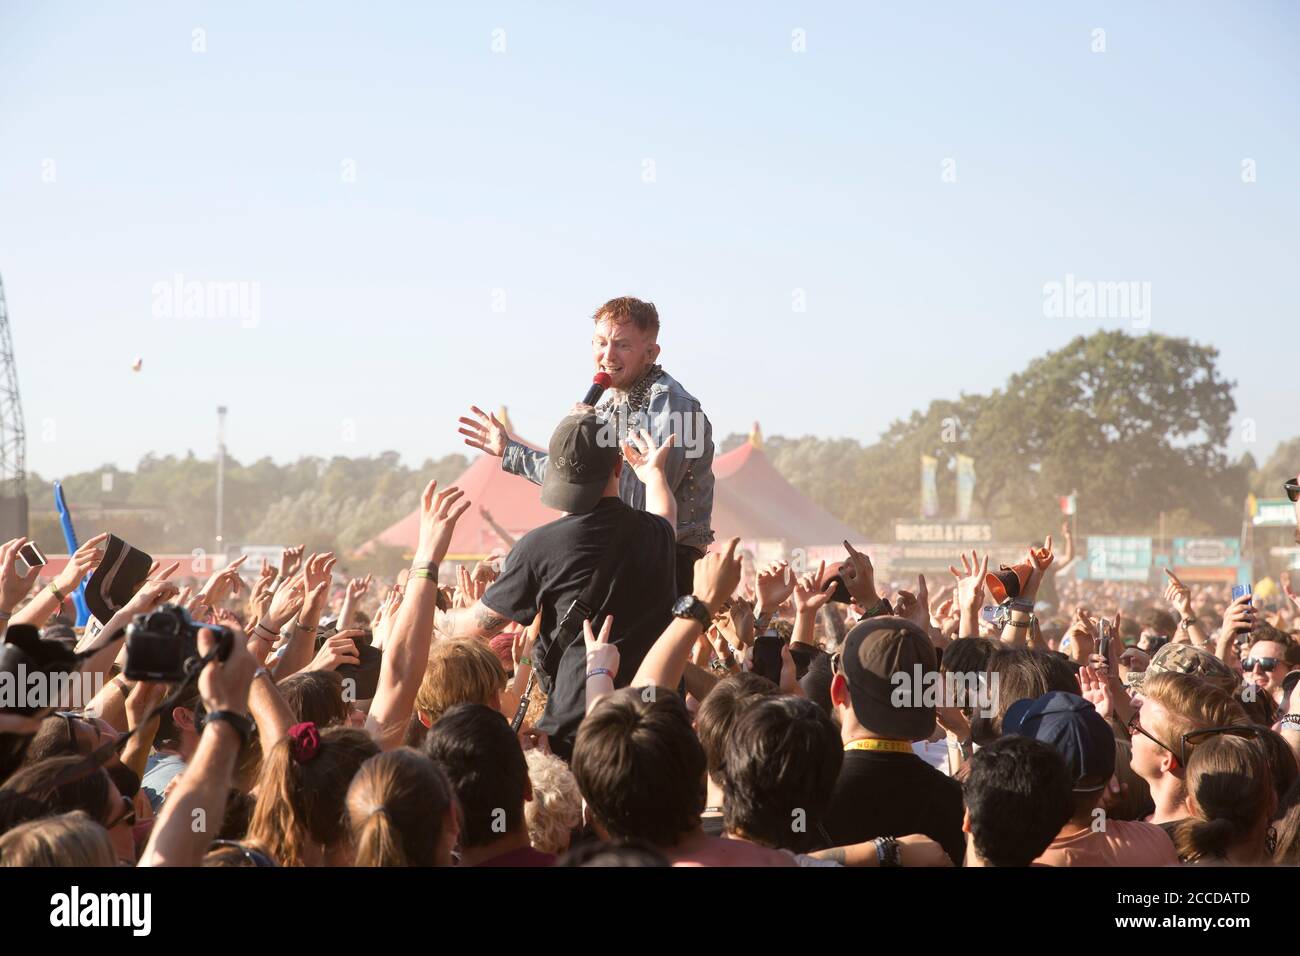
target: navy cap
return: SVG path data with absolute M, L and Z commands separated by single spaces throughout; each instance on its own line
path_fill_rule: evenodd
M 1036 699 L 1020 699 L 1008 708 L 1002 723 L 1004 733 L 1029 737 L 1051 745 L 1062 757 L 1075 779 L 1075 792 L 1092 792 L 1104 789 L 1115 771 L 1115 737 L 1108 723 L 1096 710 L 1093 704 L 1076 694 L 1060 691 L 1052 691 Z

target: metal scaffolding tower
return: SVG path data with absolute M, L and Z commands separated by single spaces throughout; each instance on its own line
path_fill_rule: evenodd
M 19 386 L 2 280 L 0 280 L 0 541 L 26 535 L 28 531 L 25 460 L 26 442 Z

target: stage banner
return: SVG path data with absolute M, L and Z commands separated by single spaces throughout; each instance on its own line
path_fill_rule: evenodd
M 976 478 L 973 458 L 959 453 L 956 457 L 957 504 L 957 517 L 959 521 L 969 521 Z
M 927 518 L 937 517 L 939 510 L 937 492 L 937 458 L 922 455 L 921 460 L 921 516 Z

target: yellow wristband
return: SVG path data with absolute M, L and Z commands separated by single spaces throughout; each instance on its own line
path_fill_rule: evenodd
M 437 577 L 436 573 L 426 568 L 418 568 L 409 571 L 408 578 L 421 578 L 436 581 Z

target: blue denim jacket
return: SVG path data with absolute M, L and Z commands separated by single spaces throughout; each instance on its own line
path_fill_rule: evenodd
M 673 433 L 677 438 L 666 465 L 666 476 L 677 503 L 677 542 L 704 552 L 714 538 L 711 525 L 714 485 L 712 466 L 714 451 L 711 426 L 698 401 L 665 371 L 650 387 L 645 408 L 639 415 L 630 414 L 625 396 L 616 396 L 611 392 L 597 405 L 596 414 L 603 421 L 615 420 L 621 437 L 630 429 L 646 428 L 660 446 Z M 544 478 L 549 456 L 511 440 L 503 454 L 502 469 L 540 484 Z M 634 508 L 645 510 L 645 487 L 629 467 L 625 467 L 620 478 L 620 499 Z

